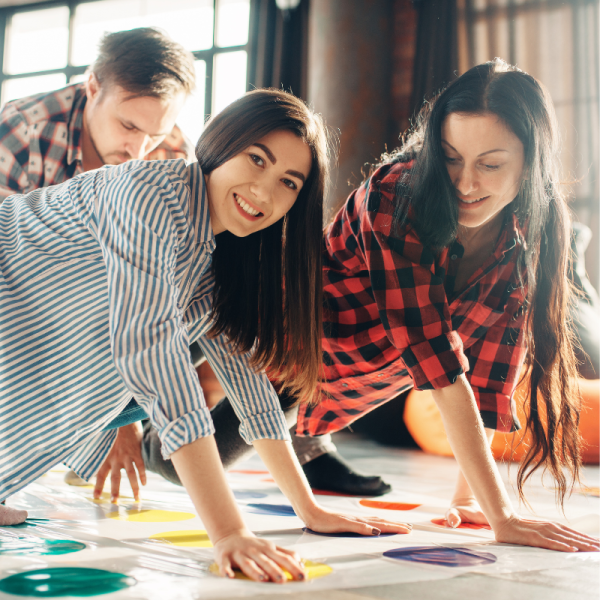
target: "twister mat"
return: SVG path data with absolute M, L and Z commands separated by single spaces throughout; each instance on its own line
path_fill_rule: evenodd
M 305 560 L 310 581 L 281 585 L 256 583 L 240 578 L 225 581 L 214 572 L 211 543 L 184 490 L 151 473 L 139 504 L 133 500 L 129 486 L 122 483 L 122 496 L 117 505 L 111 504 L 107 492 L 101 500 L 92 500 L 92 485 L 77 487 L 64 484 L 65 467 L 60 465 L 8 501 L 9 505 L 29 510 L 29 520 L 21 526 L 0 528 L 0 598 L 93 598 L 167 600 L 179 598 L 229 598 L 397 584 L 449 579 L 465 573 L 500 574 L 556 569 L 583 563 L 599 564 L 600 555 L 588 553 L 567 554 L 495 543 L 489 529 L 467 527 L 453 530 L 445 526 L 443 515 L 452 490 L 457 469 L 454 460 L 371 445 L 354 441 L 339 448 L 362 472 L 383 474 L 394 490 L 385 496 L 369 499 L 322 494 L 316 497 L 326 507 L 346 513 L 383 516 L 413 523 L 414 529 L 410 535 L 383 535 L 377 538 L 316 534 L 305 527 L 256 457 L 229 472 L 228 477 L 240 509 L 250 529 L 282 546 L 295 549 Z M 598 535 L 599 524 L 598 471 L 597 467 L 585 470 L 586 486 L 568 500 L 566 514 L 569 524 L 587 533 Z M 528 487 L 528 497 L 538 517 L 562 518 L 554 504 L 554 492 L 538 480 Z M 500 471 L 507 482 L 507 469 L 504 464 Z M 513 482 L 517 471 L 513 465 L 511 473 Z

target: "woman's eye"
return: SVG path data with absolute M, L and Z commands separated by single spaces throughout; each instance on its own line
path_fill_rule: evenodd
M 135 127 L 126 125 L 125 123 L 121 123 L 124 129 L 126 129 L 128 131 L 132 131 L 136 128 Z
M 448 157 L 450 156 L 445 156 L 445 161 L 448 163 L 452 164 L 456 162 L 457 160 L 456 158 Z
M 484 165 L 484 166 L 486 169 L 494 171 L 499 169 L 501 165 Z
M 291 180 L 287 179 L 283 179 L 282 182 L 288 187 L 293 190 L 297 190 L 297 186 L 295 182 Z
M 257 165 L 262 167 L 263 165 L 264 167 L 264 162 L 263 158 L 255 154 L 250 154 L 250 157 L 253 162 Z

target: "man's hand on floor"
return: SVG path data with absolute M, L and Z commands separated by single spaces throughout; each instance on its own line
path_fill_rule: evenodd
M 142 429 L 138 422 L 119 428 L 117 438 L 113 447 L 96 475 L 96 482 L 93 494 L 95 499 L 100 498 L 106 478 L 110 472 L 111 492 L 111 502 L 116 502 L 119 496 L 121 477 L 121 469 L 125 469 L 136 501 L 139 500 L 139 489 L 138 476 L 142 485 L 146 485 L 146 476 L 144 463 L 141 452 Z

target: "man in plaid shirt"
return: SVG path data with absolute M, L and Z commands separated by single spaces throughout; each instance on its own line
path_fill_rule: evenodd
M 423 246 L 410 224 L 398 232 L 392 232 L 396 184 L 411 163 L 399 163 L 381 166 L 349 199 L 325 232 L 324 269 L 325 308 L 323 345 L 325 369 L 320 402 L 315 406 L 301 405 L 298 420 L 298 433 L 313 437 L 339 431 L 366 413 L 410 388 L 437 389 L 451 385 L 463 372 L 472 387 L 485 427 L 505 432 L 518 428 L 512 396 L 525 354 L 523 343 L 524 295 L 516 265 L 524 240 L 515 215 L 507 218 L 492 255 L 469 279 L 465 287 L 455 294 L 454 283 L 463 248 L 458 240 L 436 255 Z
M 175 120 L 186 98 L 195 86 L 193 57 L 190 53 L 158 31 L 149 27 L 106 35 L 101 43 L 98 59 L 90 68 L 87 81 L 52 92 L 24 98 L 8 103 L 0 112 L 0 202 L 13 193 L 27 193 L 35 189 L 60 183 L 83 172 L 109 164 L 118 164 L 131 159 L 148 159 L 193 158 L 193 148 L 175 124 Z

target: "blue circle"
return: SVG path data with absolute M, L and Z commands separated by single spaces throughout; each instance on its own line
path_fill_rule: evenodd
M 384 556 L 398 560 L 402 560 L 419 563 L 450 567 L 469 567 L 487 565 L 495 563 L 497 560 L 496 556 L 490 553 L 473 550 L 462 547 L 453 548 L 445 547 L 439 547 L 423 546 L 421 547 L 413 547 L 399 548 L 387 551 L 382 554 Z

